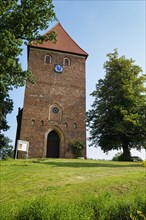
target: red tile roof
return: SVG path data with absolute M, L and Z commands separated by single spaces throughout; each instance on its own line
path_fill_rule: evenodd
M 59 51 L 72 53 L 82 55 L 86 57 L 89 55 L 75 43 L 75 42 L 68 34 L 64 29 L 59 22 L 54 26 L 54 27 L 47 32 L 46 31 L 45 35 L 49 33 L 51 31 L 55 31 L 57 35 L 57 42 L 55 44 L 49 41 L 44 41 L 42 44 L 33 42 L 32 41 L 31 46 L 36 47 L 47 49 L 49 49 Z

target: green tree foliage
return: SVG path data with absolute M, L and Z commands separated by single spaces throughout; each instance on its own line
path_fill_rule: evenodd
M 29 70 L 23 71 L 19 58 L 22 53 L 22 47 L 23 43 L 28 44 L 32 41 L 35 40 L 42 42 L 45 40 L 49 40 L 55 43 L 56 37 L 55 32 L 51 32 L 45 36 L 40 36 L 39 31 L 46 29 L 51 21 L 56 20 L 55 12 L 54 11 L 54 7 L 51 0 L 0 0 L 0 93 L 4 93 L 3 94 L 7 100 L 9 91 L 13 88 L 25 85 L 26 79 L 31 79 L 31 74 Z M 6 116 L 7 112 L 11 112 L 6 108 L 4 113 L 0 108 L 0 121 Z
M 139 150 L 143 147 L 146 147 L 146 89 L 145 85 L 146 81 L 146 75 L 141 74 L 142 70 L 139 66 L 135 65 L 135 62 L 131 59 L 126 59 L 125 56 L 119 57 L 116 49 L 114 52 L 107 55 L 108 59 L 104 65 L 105 72 L 106 74 L 104 79 L 100 79 L 96 85 L 96 90 L 91 94 L 95 100 L 92 105 L 92 109 L 88 111 L 87 116 L 87 122 L 89 127 L 91 144 L 95 146 L 95 147 L 100 146 L 103 151 L 107 152 L 113 149 L 119 150 L 123 148 L 123 160 L 129 160 L 131 155 L 130 154 L 130 149 L 135 148 Z
M 6 116 L 9 112 L 10 114 L 13 108 L 13 103 L 9 96 L 10 95 L 6 92 L 2 92 L 2 90 L 0 87 L 0 130 L 6 131 L 9 127 L 6 120 Z M 1 87 L 1 83 L 0 85 Z
M 13 147 L 14 146 L 10 145 L 11 140 L 7 137 L 6 137 L 2 134 L 0 134 L 0 158 L 5 159 L 10 158 L 8 157 L 13 157 Z
M 53 5 L 51 0 L 8 0 L 10 1 L 5 0 L 1 0 L 0 3 L 1 7 L 0 12 L 0 31 L 1 29 L 0 36 L 0 72 L 1 82 L 4 88 L 8 86 L 15 86 L 15 87 L 24 85 L 29 71 L 23 71 L 19 60 L 18 56 L 21 55 L 23 42 L 27 44 L 36 39 L 40 41 L 47 40 L 55 41 L 56 37 L 55 33 L 51 32 L 48 36 L 40 36 L 39 31 L 47 28 L 50 22 L 56 19 Z
M 3 134 L 1 134 L 1 130 L 5 131 L 8 130 L 9 127 L 6 119 L 6 115 L 12 111 L 13 107 L 13 103 L 9 96 L 10 95 L 6 92 L 2 92 L 2 89 L 0 89 L 0 152 L 1 150 L 0 155 L 2 158 L 4 154 L 5 155 L 9 154 L 12 149 L 10 151 L 9 144 L 7 144 L 11 141 L 6 137 L 5 138 Z M 1 83 L 0 85 L 1 87 Z

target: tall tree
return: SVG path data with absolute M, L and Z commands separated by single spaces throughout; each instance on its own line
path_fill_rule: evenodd
M 7 89 L 6 92 L 2 92 L 2 90 L 0 87 L 0 130 L 7 131 L 9 127 L 9 126 L 6 120 L 6 116 L 7 114 L 12 112 L 13 106 L 13 102 L 10 98 L 8 92 L 7 94 Z M 1 140 L 1 135 L 0 137 L 0 142 Z
M 56 20 L 55 12 L 54 11 L 54 7 L 51 0 L 0 0 L 0 92 L 4 99 L 4 96 L 8 98 L 9 91 L 15 87 L 23 86 L 27 79 L 31 79 L 31 74 L 29 70 L 23 72 L 19 58 L 22 52 L 22 47 L 23 43 L 28 44 L 33 40 L 43 41 L 48 40 L 55 42 L 56 38 L 56 35 L 53 31 L 46 36 L 40 36 L 39 31 L 46 29 L 51 21 Z M 0 122 L 5 118 L 8 111 L 5 107 L 5 112 L 3 112 L 0 107 Z
M 119 57 L 116 49 L 114 52 L 107 55 L 108 59 L 104 65 L 105 72 L 106 74 L 104 79 L 100 79 L 96 85 L 96 90 L 91 94 L 95 100 L 92 105 L 92 109 L 88 111 L 87 116 L 87 123 L 89 127 L 90 133 L 90 137 L 91 145 L 94 145 L 95 147 L 100 146 L 103 151 L 107 152 L 113 149 L 120 150 L 118 149 L 123 149 L 123 160 L 130 160 L 130 151 L 133 147 L 139 150 L 143 147 L 146 147 L 146 89 L 145 85 L 146 81 L 146 75 L 141 74 L 142 70 L 139 66 L 135 65 L 135 62 L 131 59 L 126 59 L 125 56 Z

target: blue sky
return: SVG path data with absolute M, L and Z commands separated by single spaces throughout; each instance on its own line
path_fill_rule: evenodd
M 145 0 L 129 0 L 118 1 L 105 0 L 101 1 L 97 0 L 91 1 L 93 0 L 73 0 L 75 1 L 67 0 L 64 1 L 60 0 L 54 0 L 53 3 L 55 7 L 56 15 L 63 27 L 79 46 L 89 54 L 86 64 L 86 109 L 88 110 L 93 102 L 92 98 L 89 94 L 95 89 L 95 85 L 99 79 L 104 77 L 104 72 L 103 65 L 106 60 L 106 54 L 113 51 L 114 48 L 117 48 L 120 56 L 124 55 L 128 58 L 134 59 L 136 64 L 142 67 L 144 73 L 145 71 L 146 49 L 146 40 L 145 42 L 146 34 L 145 26 L 146 14 L 146 4 Z M 11 97 L 14 101 L 14 109 L 11 115 L 8 116 L 8 121 L 11 128 L 5 134 L 15 143 L 16 125 L 16 118 L 18 107 L 23 107 L 24 87 L 11 92 Z M 88 148 L 87 155 L 90 158 L 103 159 L 111 159 L 115 152 L 111 152 L 107 156 L 100 151 L 100 148 Z M 27 56 L 26 49 L 25 47 L 20 61 L 25 70 L 27 67 Z M 132 155 L 140 155 L 144 160 L 144 149 L 141 153 L 132 151 Z M 55 25 L 57 22 L 53 22 L 47 30 Z

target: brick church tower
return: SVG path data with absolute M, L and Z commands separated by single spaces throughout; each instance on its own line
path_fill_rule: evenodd
M 23 109 L 19 109 L 17 120 L 18 124 L 17 129 L 16 141 L 21 140 L 29 142 L 29 148 L 28 155 L 33 158 L 39 158 L 43 157 L 52 158 L 69 158 L 73 157 L 70 151 L 68 151 L 68 145 L 70 141 L 76 139 L 82 141 L 86 148 L 86 136 L 85 113 L 85 64 L 88 54 L 77 45 L 63 28 L 59 22 L 49 31 L 55 31 L 57 35 L 57 42 L 54 44 L 49 41 L 39 44 L 32 43 L 28 48 L 28 64 L 33 74 L 34 84 L 27 82 L 26 88 L 25 90 L 24 105 Z M 22 151 L 18 151 L 18 156 L 19 158 L 23 157 Z M 86 157 L 86 151 L 85 149 L 82 156 Z

